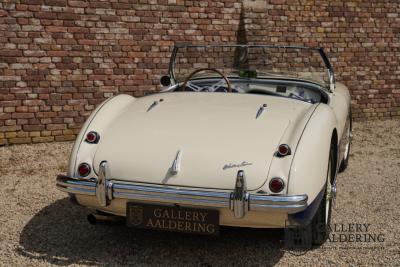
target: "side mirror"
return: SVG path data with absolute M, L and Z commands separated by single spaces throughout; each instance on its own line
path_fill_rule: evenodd
M 172 85 L 171 84 L 171 80 L 169 76 L 165 75 L 161 77 L 160 80 L 161 85 L 166 86 Z

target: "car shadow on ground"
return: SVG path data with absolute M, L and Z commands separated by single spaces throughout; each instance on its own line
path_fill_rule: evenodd
M 219 265 L 242 265 L 246 264 L 268 266 L 275 265 L 284 254 L 282 242 L 283 230 L 271 230 L 223 227 L 218 237 L 183 234 L 128 228 L 123 225 L 90 225 L 85 218 L 90 211 L 82 207 L 73 204 L 66 198 L 57 201 L 38 212 L 25 226 L 20 236 L 18 253 L 26 257 L 57 265 L 81 264 L 98 265 L 126 265 L 130 264 L 141 265 L 198 265 L 202 266 Z

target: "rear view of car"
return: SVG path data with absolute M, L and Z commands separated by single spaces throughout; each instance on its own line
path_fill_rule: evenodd
M 330 221 L 332 201 L 336 194 L 336 173 L 348 158 L 351 134 L 349 108 L 350 98 L 346 86 L 335 82 L 333 70 L 323 50 L 318 48 L 232 45 L 228 46 L 177 46 L 172 53 L 169 75 L 162 77 L 162 83 L 167 86 L 162 92 L 138 98 L 127 95 L 119 95 L 107 100 L 96 109 L 84 125 L 72 151 L 68 174 L 57 176 L 57 187 L 70 195 L 75 202 L 94 210 L 89 221 L 115 218 L 125 219 L 128 226 L 201 234 L 218 234 L 220 225 L 262 228 L 308 227 L 313 243 L 321 243 L 326 239 Z M 297 59 L 305 52 L 304 65 Z M 324 70 L 312 72 L 320 67 Z M 277 71 L 286 68 L 285 72 Z M 312 59 L 311 54 L 318 58 Z

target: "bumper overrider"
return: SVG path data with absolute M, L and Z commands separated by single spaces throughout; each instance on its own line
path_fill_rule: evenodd
M 64 192 L 80 195 L 96 196 L 99 207 L 107 207 L 113 199 L 121 199 L 157 203 L 174 204 L 210 208 L 228 208 L 232 210 L 235 218 L 243 218 L 248 211 L 278 211 L 292 214 L 303 211 L 307 208 L 308 195 L 272 195 L 253 193 L 247 192 L 244 171 L 238 171 L 235 188 L 231 191 L 214 191 L 199 189 L 190 189 L 130 182 L 114 180 L 107 175 L 107 162 L 103 161 L 100 165 L 98 178 L 86 179 L 75 178 L 62 175 L 58 175 L 56 184 L 58 189 Z

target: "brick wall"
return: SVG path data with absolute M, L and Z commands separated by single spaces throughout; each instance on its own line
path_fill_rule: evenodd
M 0 2 L 0 145 L 18 143 L 57 141 L 74 139 L 85 119 L 100 102 L 113 94 L 126 93 L 141 97 L 146 91 L 159 90 L 158 81 L 161 74 L 165 73 L 171 46 L 176 42 L 218 43 L 225 42 L 234 43 L 239 42 L 293 44 L 327 47 L 339 79 L 349 86 L 353 99 L 353 114 L 356 119 L 400 116 L 400 2 L 396 0 L 364 1 L 271 0 L 267 1 L 254 0 L 232 1 L 133 0 L 82 1 L 72 0 L 12 0 Z

